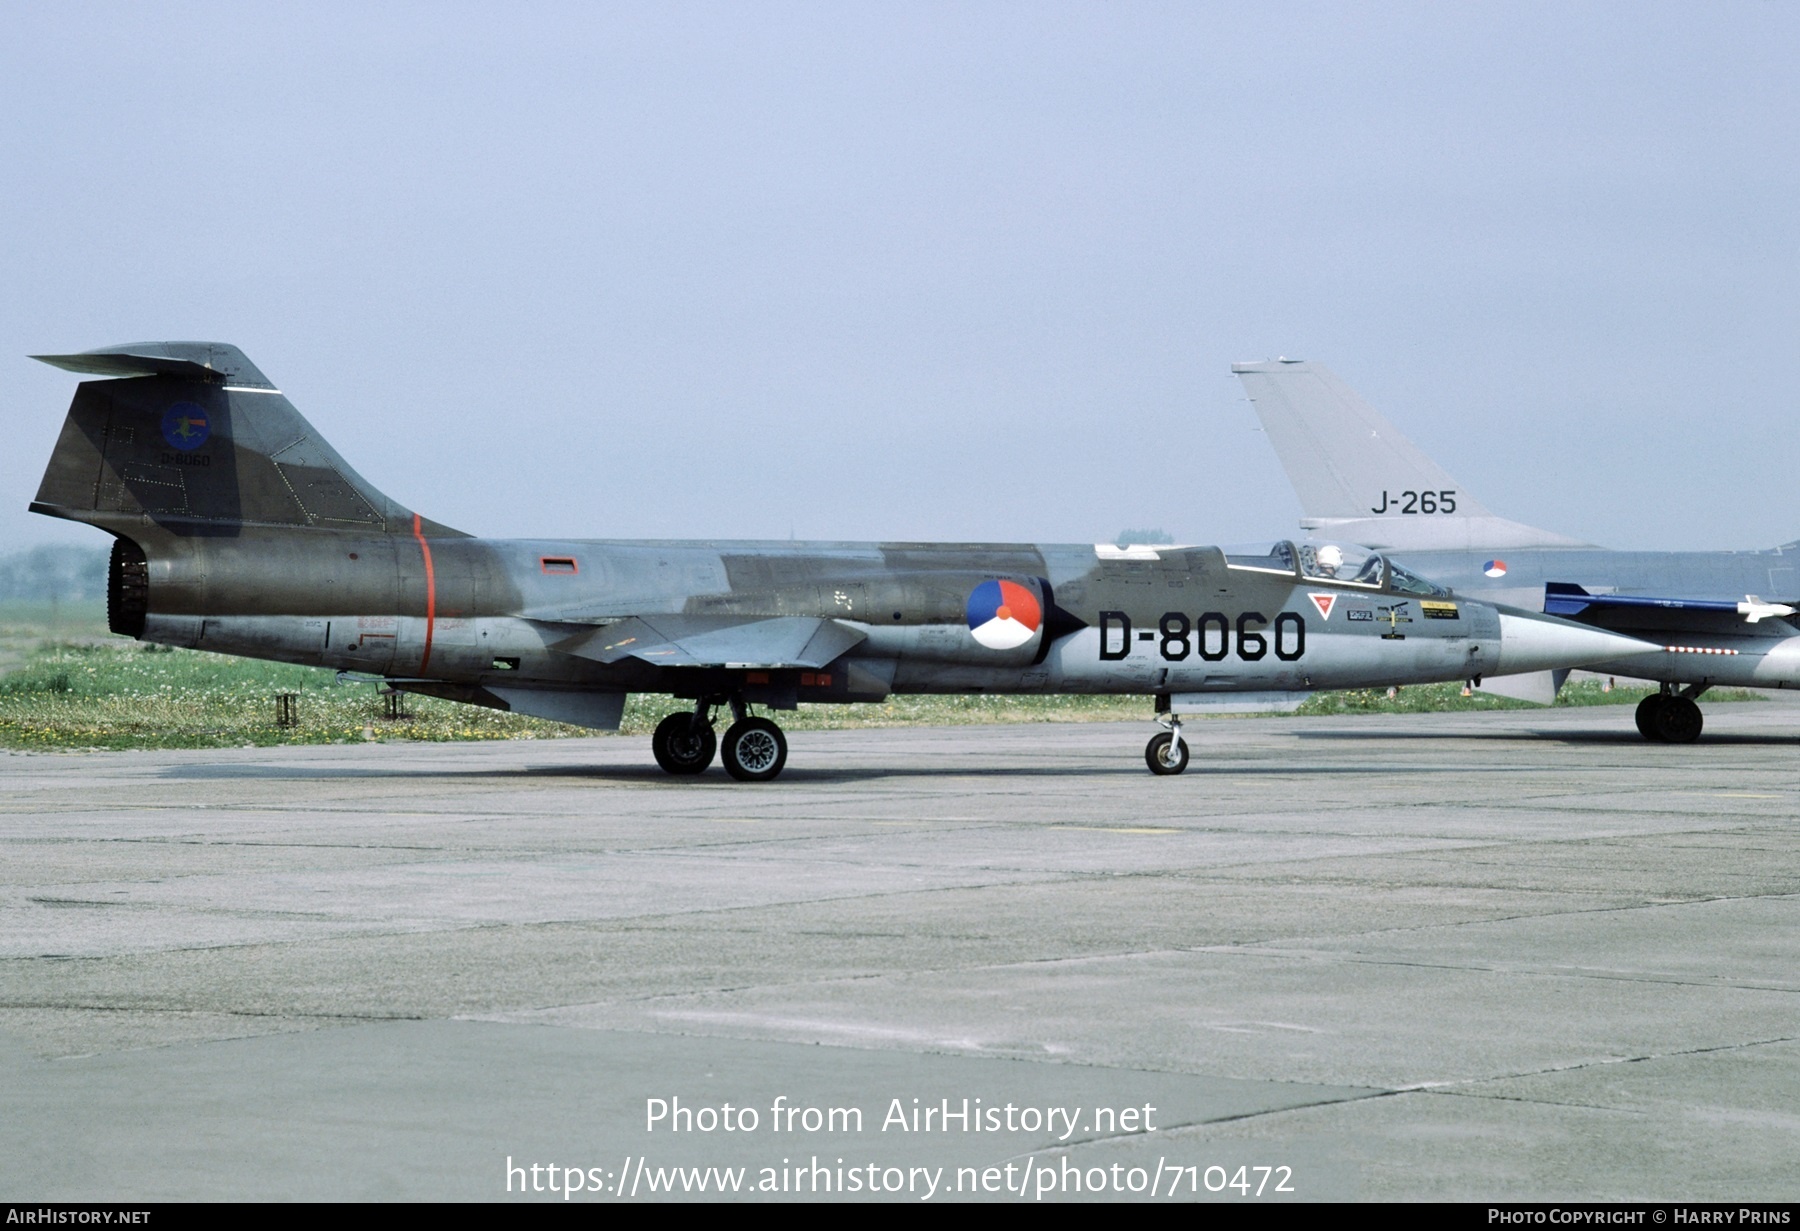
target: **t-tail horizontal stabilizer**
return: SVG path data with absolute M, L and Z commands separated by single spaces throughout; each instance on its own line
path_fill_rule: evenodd
M 122 344 L 79 353 L 29 356 L 59 369 L 82 374 L 112 377 L 155 375 L 174 376 L 215 384 L 274 391 L 274 386 L 237 347 L 224 343 L 164 341 Z
M 1321 364 L 1285 359 L 1233 365 L 1304 508 L 1301 526 L 1319 537 L 1346 540 L 1379 549 L 1422 550 L 1581 546 L 1578 541 L 1496 516 L 1437 464 Z

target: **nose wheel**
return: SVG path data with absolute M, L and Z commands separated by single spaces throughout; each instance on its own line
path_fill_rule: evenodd
M 1189 760 L 1189 750 L 1181 735 L 1181 725 L 1178 717 L 1171 715 L 1157 719 L 1169 728 L 1153 736 L 1146 745 L 1145 758 L 1149 770 L 1155 775 L 1174 775 L 1182 773 L 1187 767 Z

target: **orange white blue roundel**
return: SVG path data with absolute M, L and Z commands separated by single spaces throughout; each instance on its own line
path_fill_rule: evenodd
M 969 628 L 976 641 L 986 648 L 1001 650 L 1016 648 L 1031 640 L 1042 624 L 1042 612 L 1038 600 L 1027 588 L 1012 581 L 992 580 L 979 584 L 968 598 L 966 611 Z

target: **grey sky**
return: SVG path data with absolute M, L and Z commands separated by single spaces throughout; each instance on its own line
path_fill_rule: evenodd
M 23 356 L 149 338 L 207 338 L 241 345 L 366 477 L 398 498 L 469 532 L 503 535 L 1087 540 L 1159 524 L 1185 541 L 1235 541 L 1291 533 L 1299 510 L 1227 365 L 1280 353 L 1324 361 L 1501 514 L 1619 547 L 1756 547 L 1800 538 L 1788 497 L 1800 442 L 1792 377 L 1800 320 L 1800 10 L 1781 4 L 1388 5 L 926 4 L 108 6 L 10 3 L 0 66 L 0 548 L 101 536 L 25 514 L 75 381 Z

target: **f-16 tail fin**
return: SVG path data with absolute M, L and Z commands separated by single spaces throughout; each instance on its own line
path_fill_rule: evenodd
M 1233 364 L 1303 505 L 1302 527 L 1322 537 L 1347 539 L 1374 548 L 1417 550 L 1581 545 L 1575 540 L 1497 517 L 1392 425 L 1321 364 L 1284 360 Z
M 31 510 L 100 526 L 124 538 L 136 539 L 162 532 L 177 537 L 234 537 L 247 526 L 349 530 L 364 533 L 415 533 L 415 516 L 360 477 L 235 346 L 203 342 L 146 342 L 36 358 L 65 370 L 117 379 L 85 381 L 77 391 Z M 420 521 L 423 532 L 440 537 L 457 536 L 459 531 Z

